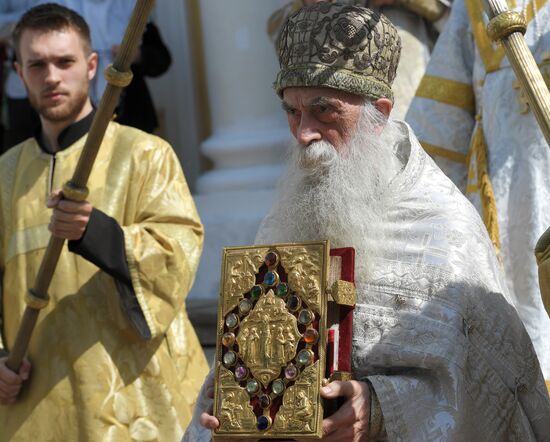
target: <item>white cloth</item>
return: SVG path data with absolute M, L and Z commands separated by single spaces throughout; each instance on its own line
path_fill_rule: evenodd
M 374 387 L 382 408 L 389 441 L 458 441 L 543 440 L 550 435 L 550 401 L 532 344 L 508 297 L 504 281 L 484 225 L 473 207 L 425 153 L 410 132 L 410 144 L 399 147 L 411 150 L 406 168 L 392 183 L 390 191 L 394 198 L 388 218 L 380 228 L 381 234 L 370 238 L 373 250 L 385 250 L 380 256 L 370 257 L 373 276 L 367 280 L 357 275 L 358 301 L 354 315 L 353 350 L 353 367 L 356 378 L 368 377 Z M 375 243 L 384 240 L 384 246 Z
M 113 45 L 120 45 L 134 6 L 134 0 L 55 0 L 60 4 L 76 11 L 85 19 L 90 28 L 93 50 L 97 52 L 99 61 L 96 75 L 90 86 L 90 95 L 93 102 L 98 105 L 106 85 L 103 73 L 108 64 L 112 63 L 113 59 L 111 49 Z M 45 0 L 1 0 L 0 5 L 0 26 L 9 23 L 16 23 L 24 12 L 30 8 L 39 4 L 49 2 Z M 22 82 L 14 70 L 9 71 L 6 86 L 6 93 L 8 97 L 21 99 L 27 96 L 26 91 Z
M 191 423 L 186 430 L 183 437 L 182 442 L 210 442 L 212 438 L 212 432 L 204 427 L 200 426 L 200 417 L 203 412 L 212 409 L 213 405 L 213 399 L 209 398 L 206 392 L 207 388 L 213 388 L 214 384 L 214 369 L 212 368 L 206 378 L 200 390 L 195 407 Z
M 532 113 L 522 114 L 517 91 L 513 84 L 515 76 L 505 56 L 493 68 L 487 69 L 490 56 L 492 60 L 499 49 L 496 45 L 488 50 L 478 47 L 469 14 L 473 14 L 477 0 L 455 1 L 449 20 L 434 49 L 427 71 L 426 90 L 439 91 L 432 96 L 425 91 L 415 98 L 406 117 L 424 146 L 430 145 L 445 152 L 456 152 L 464 157 L 464 163 L 449 160 L 443 156 L 433 156 L 437 163 L 462 191 L 468 191 L 468 197 L 481 212 L 480 192 L 466 185 L 468 170 L 466 159 L 474 131 L 481 126 L 487 147 L 488 169 L 494 192 L 501 243 L 501 252 L 507 284 L 511 299 L 530 335 L 538 355 L 545 378 L 550 380 L 550 319 L 543 306 L 538 285 L 538 277 L 534 250 L 537 240 L 550 225 L 550 211 L 548 206 L 550 199 L 550 151 Z M 525 38 L 537 62 L 541 64 L 546 52 L 550 57 L 550 2 L 545 2 L 529 24 Z M 470 88 L 472 97 L 472 110 L 460 104 L 465 93 Z M 470 165 L 471 175 L 476 173 L 475 155 Z M 550 63 L 545 69 L 550 77 Z M 483 32 L 485 24 L 476 28 Z
M 389 190 L 392 200 L 386 220 L 378 227 L 380 234 L 368 239 L 372 250 L 383 250 L 376 256 L 357 254 L 356 267 L 360 270 L 366 259 L 370 260 L 371 278 L 356 271 L 358 302 L 354 315 L 352 371 L 357 379 L 370 379 L 381 405 L 389 441 L 525 441 L 546 440 L 550 434 L 550 402 L 534 350 L 525 329 L 507 298 L 507 290 L 491 243 L 481 220 L 473 207 L 424 152 L 406 125 L 401 123 L 403 138 L 399 145 L 400 157 L 407 158 L 405 168 L 392 182 Z M 194 418 L 187 432 L 188 442 L 207 441 L 211 435 L 200 432 L 198 420 Z M 256 240 L 261 242 L 262 230 L 271 228 L 263 223 Z

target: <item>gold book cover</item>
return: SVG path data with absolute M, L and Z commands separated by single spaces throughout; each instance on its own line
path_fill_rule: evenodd
M 221 423 L 214 433 L 216 438 L 262 438 L 275 439 L 306 438 L 319 439 L 322 435 L 323 405 L 320 396 L 320 388 L 325 375 L 327 339 L 327 287 L 330 253 L 328 241 L 309 243 L 246 247 L 228 247 L 223 250 L 221 291 L 218 310 L 214 413 Z

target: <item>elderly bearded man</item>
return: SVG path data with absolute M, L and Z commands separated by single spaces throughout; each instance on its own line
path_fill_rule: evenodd
M 81 152 L 94 114 L 88 91 L 97 66 L 97 54 L 91 51 L 90 32 L 85 20 L 73 11 L 53 3 L 35 7 L 22 16 L 14 31 L 18 72 L 26 86 L 31 103 L 40 115 L 41 127 L 35 136 L 14 147 L 0 158 L 0 270 L 2 290 L 0 348 L 0 441 L 107 441 L 149 440 L 178 441 L 190 419 L 199 384 L 208 367 L 184 309 L 184 298 L 191 285 L 202 248 L 203 230 L 178 161 L 171 147 L 160 138 L 114 123 L 109 123 L 90 178 L 89 201 L 77 203 L 61 199 L 58 188 L 71 177 Z M 42 311 L 29 346 L 29 362 L 17 374 L 6 368 L 3 349 L 10 350 L 25 307 L 25 293 L 34 279 L 50 236 L 48 228 L 54 236 L 69 240 L 61 255 L 49 289 L 50 304 Z
M 282 182 L 279 197 L 260 227 L 256 240 L 258 244 L 329 239 L 334 247 L 354 246 L 356 253 L 356 280 L 358 300 L 354 315 L 352 363 L 355 381 L 333 382 L 321 392 L 325 398 L 345 397 L 346 401 L 334 415 L 324 420 L 325 440 L 455 441 L 544 440 L 550 433 L 550 403 L 533 346 L 514 308 L 509 303 L 505 283 L 485 228 L 476 211 L 426 154 L 406 124 L 388 119 L 392 106 L 391 84 L 398 64 L 400 45 L 394 26 L 384 17 L 360 7 L 323 3 L 301 9 L 289 18 L 279 40 L 280 71 L 275 83 L 296 142 L 291 151 L 289 170 Z M 210 432 L 202 432 L 199 423 L 213 430 L 219 422 L 207 413 L 213 386 L 207 381 L 202 390 L 193 423 L 187 431 L 187 440 L 209 440 Z

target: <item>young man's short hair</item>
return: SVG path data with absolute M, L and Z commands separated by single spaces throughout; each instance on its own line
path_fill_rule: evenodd
M 20 52 L 20 42 L 22 34 L 26 30 L 39 30 L 44 32 L 61 30 L 69 28 L 73 29 L 81 36 L 86 52 L 91 52 L 91 38 L 89 26 L 81 15 L 74 11 L 61 5 L 54 3 L 46 3 L 34 7 L 25 12 L 16 25 L 12 34 L 15 50 L 18 61 L 21 61 Z

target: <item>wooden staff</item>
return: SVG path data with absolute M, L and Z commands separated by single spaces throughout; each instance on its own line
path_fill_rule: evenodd
M 485 10 L 490 20 L 487 28 L 487 32 L 490 38 L 495 41 L 501 41 L 511 65 L 539 125 L 550 147 L 550 93 L 547 86 L 523 36 L 526 31 L 527 25 L 523 15 L 509 10 L 504 0 L 484 0 Z
M 71 180 L 63 185 L 63 198 L 77 202 L 84 201 L 88 195 L 87 182 L 107 127 L 113 114 L 123 88 L 131 82 L 132 76 L 130 67 L 139 44 L 155 0 L 137 0 L 134 10 L 115 60 L 113 64 L 107 67 L 104 74 L 108 83 L 97 110 L 77 165 Z M 61 252 L 65 241 L 52 235 L 50 239 L 32 289 L 26 294 L 25 301 L 27 305 L 13 346 L 6 362 L 7 367 L 13 371 L 17 372 L 26 353 L 40 310 L 48 305 L 49 299 L 47 292 Z

